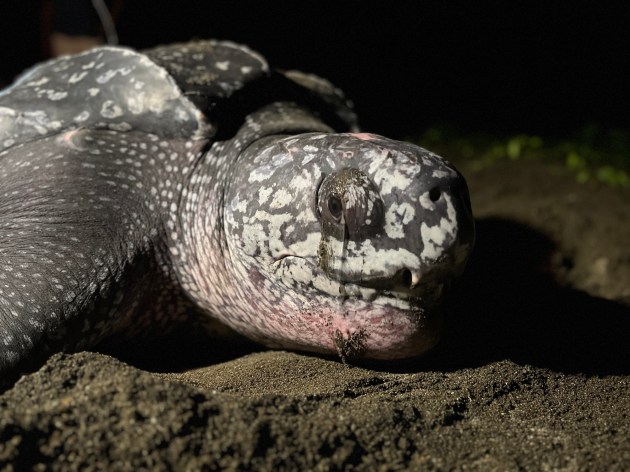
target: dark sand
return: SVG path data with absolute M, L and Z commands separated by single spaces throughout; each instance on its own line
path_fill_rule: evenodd
M 294 353 L 266 351 L 250 344 L 208 342 L 198 331 L 115 351 L 119 359 L 92 352 L 55 356 L 38 371 L 23 377 L 0 397 L 0 469 L 127 470 L 158 469 L 371 470 L 630 470 L 630 191 L 610 189 L 595 183 L 579 184 L 560 167 L 510 161 L 479 172 L 459 166 L 468 179 L 478 224 L 478 243 L 472 262 L 448 305 L 449 316 L 443 342 L 425 358 L 404 364 L 348 367 L 336 360 Z

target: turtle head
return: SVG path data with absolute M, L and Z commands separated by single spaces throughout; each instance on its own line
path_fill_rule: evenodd
M 226 194 L 224 222 L 229 256 L 235 271 L 235 283 L 240 285 L 244 302 L 253 314 L 236 328 L 268 345 L 325 352 L 337 350 L 343 357 L 356 356 L 379 359 L 398 359 L 422 354 L 437 342 L 441 325 L 440 304 L 451 280 L 462 272 L 473 245 L 474 227 L 466 183 L 461 175 L 443 159 L 417 146 L 369 134 L 311 134 L 262 138 L 244 152 Z

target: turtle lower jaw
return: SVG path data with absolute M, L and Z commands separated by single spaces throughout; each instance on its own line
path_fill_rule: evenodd
M 340 305 L 306 307 L 299 315 L 303 326 L 299 337 L 292 337 L 281 342 L 282 347 L 330 354 L 337 353 L 344 362 L 363 359 L 393 361 L 421 356 L 435 346 L 440 339 L 442 327 L 442 314 L 440 310 L 429 311 L 417 309 L 403 309 L 384 304 L 367 303 L 356 299 Z
M 429 350 L 438 342 L 441 332 L 442 318 L 440 306 L 442 285 L 424 286 L 412 291 L 385 290 L 353 283 L 345 283 L 329 278 L 322 270 L 303 258 L 291 255 L 274 262 L 275 275 L 282 279 L 284 286 L 300 293 L 303 308 L 295 313 L 278 313 L 283 325 L 280 329 L 285 330 L 288 323 L 300 327 L 299 331 L 284 332 L 278 343 L 265 343 L 278 347 L 327 353 L 337 352 L 344 361 L 355 359 L 398 360 L 419 356 Z M 295 321 L 287 323 L 291 317 Z
M 418 357 L 433 348 L 439 341 L 442 329 L 442 314 L 440 310 L 431 311 L 416 309 L 403 309 L 384 304 L 380 306 L 374 304 L 368 313 L 357 310 L 354 317 L 333 320 L 329 333 L 335 348 L 344 362 L 361 359 L 384 360 L 390 361 Z
M 434 347 L 440 339 L 442 323 L 442 313 L 438 306 L 428 310 L 413 306 L 410 302 L 387 296 L 380 296 L 372 301 L 351 297 L 341 299 L 314 295 L 276 305 L 270 309 L 264 331 L 252 330 L 252 324 L 243 327 L 243 333 L 270 347 L 315 352 L 326 354 L 338 354 L 344 362 L 361 359 L 393 361 L 417 357 Z

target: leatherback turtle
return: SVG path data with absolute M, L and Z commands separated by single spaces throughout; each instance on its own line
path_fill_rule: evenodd
M 418 146 L 359 131 L 354 112 L 341 92 L 324 79 L 296 71 L 271 71 L 264 58 L 246 47 L 221 40 L 163 46 L 140 53 L 123 47 L 104 47 L 46 62 L 26 72 L 0 95 L 0 373 L 41 363 L 52 352 L 84 349 L 110 336 L 133 336 L 152 328 L 161 329 L 198 311 L 267 346 L 380 359 L 400 359 L 421 354 L 438 341 L 439 306 L 450 280 L 462 271 L 474 242 L 473 220 L 465 181 L 450 163 Z

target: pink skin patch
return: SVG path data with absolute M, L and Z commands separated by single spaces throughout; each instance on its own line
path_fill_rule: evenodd
M 377 139 L 377 136 L 373 134 L 369 133 L 349 133 L 347 134 L 358 139 L 366 141 L 371 141 Z
M 74 129 L 66 132 L 60 136 L 59 141 L 72 149 L 81 151 L 85 150 L 85 149 L 77 145 L 74 139 L 79 136 L 82 130 L 78 129 Z
M 275 306 L 268 311 L 274 315 L 268 318 L 263 330 L 265 335 L 260 341 L 267 345 L 270 334 L 275 338 L 272 347 L 279 347 L 327 353 L 337 352 L 337 344 L 339 336 L 349 341 L 354 334 L 362 333 L 362 350 L 360 356 L 374 359 L 391 360 L 418 356 L 428 350 L 436 344 L 439 338 L 441 321 L 439 317 L 425 316 L 411 311 L 384 306 L 376 306 L 359 301 L 347 303 L 343 307 L 321 306 L 295 311 L 282 304 Z M 252 331 L 252 325 L 244 330 L 250 336 L 256 338 L 261 332 Z
M 340 316 L 340 313 L 331 313 L 329 326 L 319 326 L 320 330 L 328 335 L 320 337 L 319 341 L 321 346 L 331 350 L 335 349 L 334 340 L 336 335 L 341 334 L 344 338 L 349 339 L 352 333 L 362 332 L 365 336 L 363 343 L 364 351 L 361 355 L 375 359 L 396 359 L 416 356 L 425 352 L 435 345 L 439 339 L 440 327 L 439 320 L 429 319 L 417 319 L 417 315 L 401 310 L 385 307 L 364 307 L 355 311 L 352 316 Z

